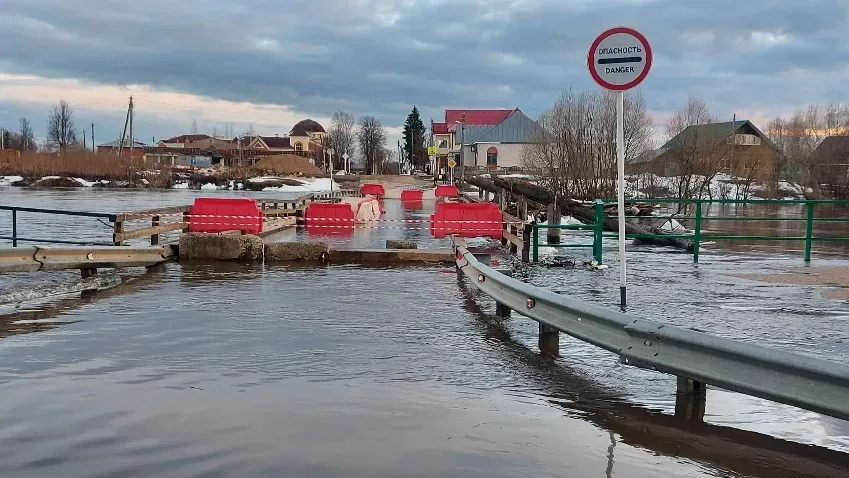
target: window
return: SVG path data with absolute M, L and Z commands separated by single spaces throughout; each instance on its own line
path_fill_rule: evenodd
M 443 139 L 438 141 L 438 148 L 442 149 L 444 148 L 448 148 L 448 141 Z
M 296 142 L 295 145 L 295 151 L 299 152 L 303 151 L 303 146 L 301 142 Z
M 497 148 L 493 147 L 489 147 L 487 151 L 487 167 L 491 169 L 497 168 L 497 159 L 498 153 Z

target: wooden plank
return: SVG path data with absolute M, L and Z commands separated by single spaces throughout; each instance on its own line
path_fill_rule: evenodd
M 179 206 L 166 207 L 121 214 L 116 215 L 116 222 L 123 222 L 133 220 L 145 219 L 152 216 L 156 216 L 176 214 L 184 213 L 189 211 L 191 206 L 187 205 Z
M 523 243 L 522 239 L 515 235 L 507 231 L 504 231 L 503 234 L 505 239 L 509 242 L 515 245 L 519 248 L 521 249 L 523 247 Z
M 149 227 L 141 229 L 119 233 L 115 234 L 114 242 L 123 242 L 128 240 L 160 234 L 168 232 L 182 230 L 185 225 L 181 222 L 172 222 L 153 227 Z
M 516 217 L 506 213 L 502 213 L 502 215 L 503 221 L 512 224 L 522 224 L 525 222 Z

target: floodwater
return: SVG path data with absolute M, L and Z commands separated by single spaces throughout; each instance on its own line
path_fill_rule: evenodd
M 708 389 L 703 420 L 676 417 L 673 378 L 620 365 L 613 355 L 564 336 L 556 360 L 537 354 L 535 323 L 516 314 L 509 321 L 494 318 L 494 303 L 458 277 L 451 267 L 365 268 L 344 265 L 319 268 L 218 264 L 166 264 L 148 272 L 130 271 L 98 280 L 124 284 L 83 299 L 77 293 L 39 298 L 38 290 L 80 290 L 75 272 L 0 275 L 0 294 L 33 290 L 35 300 L 0 307 L 0 377 L 4 406 L 0 412 L 0 477 L 251 476 L 369 477 L 482 476 L 848 476 L 849 422 L 716 389 Z M 802 264 L 799 254 L 781 256 L 754 251 L 736 254 L 710 249 L 695 266 L 690 256 L 652 248 L 632 248 L 629 257 L 629 312 L 738 339 L 756 341 L 849 364 L 848 303 L 822 299 L 818 287 L 763 284 L 738 278 L 737 273 L 766 272 Z M 28 191 L 0 188 L 0 204 L 116 212 L 190 203 L 194 192 Z M 618 295 L 615 242 L 605 248 L 606 271 L 505 262 L 518 277 L 540 286 L 614 308 Z M 430 247 L 447 247 L 447 241 L 433 239 L 416 223 L 385 223 L 399 228 L 355 232 L 353 239 L 335 235 L 331 240 L 357 247 L 380 247 L 386 238 L 412 237 Z M 56 216 L 49 222 L 22 221 L 21 230 L 94 241 L 95 233 L 78 230 L 87 222 Z M 387 200 L 388 218 L 425 218 L 433 204 L 415 212 Z M 588 259 L 588 251 L 542 249 L 543 256 L 559 254 Z M 95 221 L 100 239 L 111 235 L 109 228 Z M 8 235 L 8 220 L 0 214 L 0 235 Z M 848 263 L 814 256 L 818 265 Z M 302 231 L 290 233 L 301 239 L 314 239 Z

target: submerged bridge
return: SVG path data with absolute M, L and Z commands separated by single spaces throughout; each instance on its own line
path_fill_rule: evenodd
M 849 366 L 716 336 L 585 303 L 522 282 L 491 259 L 499 253 L 516 254 L 523 262 L 538 261 L 540 247 L 569 247 L 590 249 L 596 265 L 602 262 L 602 242 L 611 226 L 604 201 L 567 206 L 583 220 L 581 224 L 542 224 L 530 219 L 532 206 L 559 219 L 558 204 L 541 204 L 539 198 L 504 189 L 497 189 L 492 203 L 484 192 L 476 199 L 449 187 L 435 190 L 436 207 L 429 219 L 358 218 L 360 203 L 345 202 L 344 198 L 382 201 L 382 189 L 365 187 L 360 191 L 340 191 L 325 197 L 308 196 L 292 200 L 212 199 L 200 198 L 193 205 L 111 214 L 0 206 L 13 214 L 13 235 L 0 238 L 12 241 L 13 247 L 0 250 L 0 272 L 81 269 L 86 277 L 101 268 L 148 267 L 170 260 L 253 260 L 328 263 L 336 256 L 340 261 L 357 263 L 452 262 L 459 274 L 497 303 L 496 314 L 507 318 L 514 312 L 539 323 L 539 348 L 544 354 L 559 354 L 559 333 L 564 333 L 611 352 L 622 364 L 677 376 L 677 389 L 686 415 L 703 416 L 706 384 L 849 420 Z M 358 228 L 403 228 L 412 224 L 426 225 L 432 238 L 450 238 L 450 249 L 420 250 L 408 241 L 387 243 L 387 249 L 359 250 L 332 248 L 322 241 L 274 242 L 274 234 L 300 228 L 319 238 L 342 238 Z M 42 239 L 18 236 L 17 212 L 92 217 L 108 221 L 113 227 L 111 242 Z M 700 229 L 705 201 L 695 201 L 694 213 L 659 216 L 664 220 L 694 221 L 695 231 L 673 234 L 660 230 L 630 234 L 634 237 L 690 252 L 698 260 L 700 240 L 733 240 L 751 236 L 704 234 Z M 805 261 L 810 261 L 814 242 L 847 242 L 848 237 L 815 235 L 815 222 L 836 223 L 842 218 L 814 216 L 815 209 L 832 201 L 796 201 L 807 213 L 801 218 L 752 218 L 748 220 L 794 220 L 806 223 L 806 235 L 777 238 L 805 243 Z M 470 246 L 466 240 L 481 237 L 499 240 L 505 251 Z M 581 244 L 558 244 L 559 231 L 575 231 L 588 241 Z M 423 201 L 421 192 L 402 193 L 402 203 L 414 209 Z M 24 242 L 78 244 L 74 246 L 16 246 Z M 540 231 L 548 231 L 548 243 L 540 244 Z M 139 239 L 149 240 L 149 245 L 125 245 Z M 161 236 L 177 232 L 178 237 L 163 241 Z M 715 217 L 710 219 L 736 221 L 741 218 Z M 143 227 L 127 227 L 142 220 Z

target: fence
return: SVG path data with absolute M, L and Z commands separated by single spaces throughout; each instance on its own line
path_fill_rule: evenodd
M 662 216 L 639 216 L 627 215 L 626 218 L 637 219 L 693 220 L 692 233 L 680 234 L 626 234 L 626 238 L 638 239 L 643 238 L 668 238 L 693 239 L 693 262 L 698 263 L 701 243 L 705 240 L 740 241 L 804 241 L 804 260 L 808 263 L 811 259 L 812 245 L 816 242 L 849 242 L 849 237 L 829 237 L 815 236 L 812 231 L 815 223 L 849 223 L 849 217 L 816 217 L 815 210 L 818 205 L 849 206 L 849 200 L 748 200 L 708 199 L 653 198 L 649 199 L 639 199 L 639 203 L 656 204 L 678 204 L 686 206 L 693 206 L 694 214 L 673 214 Z M 749 221 L 753 222 L 774 221 L 805 222 L 805 236 L 703 234 L 702 225 L 704 220 L 715 221 Z M 730 204 L 741 205 L 767 205 L 780 206 L 803 205 L 805 210 L 804 217 L 725 216 L 705 216 L 705 205 L 724 205 Z M 603 234 L 603 237 L 618 237 L 617 233 Z
M 84 217 L 100 219 L 104 219 L 112 223 L 116 223 L 116 214 L 73 211 L 51 209 L 8 206 L 4 206 L 0 205 L 0 210 L 9 211 L 11 212 L 12 231 L 10 236 L 0 236 L 1 240 L 11 240 L 13 247 L 18 247 L 18 242 L 44 243 L 48 243 L 74 245 L 112 245 L 112 242 L 82 241 L 77 241 L 64 239 L 46 238 L 36 238 L 20 236 L 18 233 L 18 213 L 22 212 L 52 215 Z
M 849 242 L 849 237 L 814 236 L 814 224 L 819 223 L 840 223 L 849 224 L 849 217 L 816 217 L 815 210 L 818 205 L 849 206 L 848 200 L 712 200 L 668 198 L 658 199 L 639 199 L 639 203 L 654 204 L 676 204 L 693 207 L 693 214 L 677 214 L 644 216 L 626 215 L 627 220 L 654 220 L 661 219 L 671 223 L 672 219 L 683 221 L 694 221 L 692 232 L 683 233 L 641 234 L 626 233 L 626 239 L 691 239 L 693 243 L 693 261 L 698 264 L 701 243 L 706 240 L 741 241 L 804 241 L 804 261 L 811 261 L 812 245 L 817 242 Z M 805 236 L 707 234 L 703 233 L 703 221 L 749 221 L 753 222 L 774 221 L 805 222 Z M 594 223 L 585 225 L 533 225 L 532 250 L 533 261 L 537 263 L 539 255 L 539 230 L 557 229 L 566 230 L 593 230 L 593 244 L 545 244 L 545 247 L 562 248 L 593 248 L 594 259 L 600 263 L 602 256 L 602 238 L 618 238 L 618 233 L 604 233 L 602 228 L 604 200 L 596 200 L 594 206 Z M 749 216 L 713 216 L 705 215 L 705 205 L 726 204 L 749 205 L 756 204 L 780 206 L 803 205 L 805 210 L 805 217 Z

